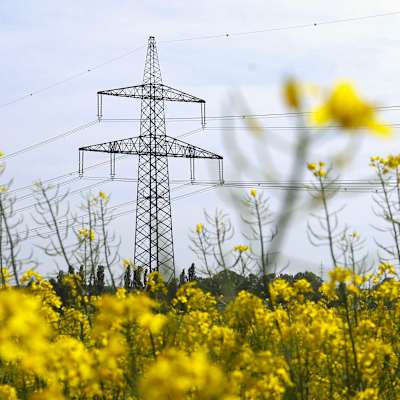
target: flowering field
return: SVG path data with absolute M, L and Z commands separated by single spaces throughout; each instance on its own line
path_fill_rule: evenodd
M 65 290 L 69 291 L 69 304 L 63 304 L 48 281 L 33 272 L 27 272 L 21 279 L 22 283 L 31 282 L 28 289 L 3 288 L 0 292 L 0 321 L 1 399 L 230 399 L 397 399 L 400 383 L 399 368 L 400 284 L 391 264 L 380 264 L 378 274 L 361 277 L 343 268 L 337 268 L 330 273 L 330 279 L 320 287 L 321 298 L 317 301 L 310 299 L 311 285 L 303 278 L 291 284 L 279 278 L 270 284 L 268 300 L 243 291 L 227 305 L 190 283 L 181 286 L 172 300 L 167 302 L 166 287 L 157 273 L 150 275 L 146 293 L 129 293 L 121 288 L 113 295 L 89 296 L 80 294 L 80 281 L 77 275 L 64 276 Z

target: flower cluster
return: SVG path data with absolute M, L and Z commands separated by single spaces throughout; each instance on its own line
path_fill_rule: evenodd
M 85 240 L 88 239 L 92 242 L 95 238 L 95 233 L 93 229 L 90 229 L 82 228 L 78 230 L 78 235 L 81 240 Z
M 370 159 L 370 166 L 376 169 L 378 173 L 386 174 L 390 172 L 394 172 L 398 173 L 399 171 L 398 170 L 400 166 L 400 154 L 396 155 L 391 155 L 391 154 L 386 157 L 385 158 L 380 156 L 372 156 Z
M 309 162 L 307 165 L 308 170 L 310 170 L 316 178 L 317 177 L 322 178 L 326 176 L 327 175 L 327 171 L 325 168 L 326 165 L 325 162 L 320 161 L 319 163 Z

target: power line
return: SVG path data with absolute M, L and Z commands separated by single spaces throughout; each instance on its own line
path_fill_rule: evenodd
M 168 44 L 191 41 L 202 40 L 219 39 L 223 38 L 225 39 L 237 37 L 281 31 L 311 28 L 327 25 L 347 23 L 392 16 L 399 15 L 400 11 L 394 11 L 390 12 L 354 17 L 331 19 L 331 20 L 312 22 L 308 23 L 273 27 L 249 31 L 229 32 L 196 36 L 184 38 L 160 41 L 161 44 Z M 139 50 L 143 49 L 147 46 L 142 45 L 96 65 L 83 69 L 79 72 L 70 75 L 65 78 L 33 91 L 28 91 L 23 95 L 0 105 L 0 109 L 22 101 L 69 82 L 79 78 L 116 61 L 118 61 L 134 53 Z
M 215 184 L 214 186 L 198 189 L 193 191 L 189 193 L 182 194 L 171 198 L 171 202 L 189 197 L 193 195 L 203 193 L 211 190 L 215 188 Z M 136 212 L 136 208 L 130 210 L 124 211 L 117 214 L 113 214 L 112 219 L 114 220 L 122 216 Z M 51 235 L 55 234 L 56 230 L 50 230 L 52 231 L 38 233 L 28 238 L 33 239 L 37 237 L 41 237 L 43 235 Z M 114 210 L 129 204 L 136 204 L 136 201 L 128 201 L 130 202 L 123 203 L 116 206 L 110 207 L 109 211 L 110 210 Z M 83 223 L 77 219 L 87 217 L 88 214 L 77 217 L 75 222 L 74 222 L 69 226 L 75 226 Z M 64 227 L 60 227 L 59 230 L 62 231 L 68 229 L 68 226 Z M 177 190 L 186 185 L 182 185 L 182 187 L 174 188 L 170 191 Z M 44 226 L 34 229 L 34 232 L 41 228 L 48 228 Z M 67 220 L 62 220 L 57 222 L 62 224 Z
M 65 137 L 67 137 L 89 128 L 101 122 L 111 123 L 122 122 L 139 122 L 140 118 L 107 118 L 109 119 L 94 120 L 62 133 L 39 142 L 20 149 L 13 152 L 2 157 L 2 160 L 8 160 L 26 152 L 34 150 L 39 147 L 56 141 Z M 310 112 L 291 112 L 287 113 L 250 114 L 216 116 L 207 117 L 207 120 L 238 120 L 255 119 L 298 116 L 310 114 Z M 337 125 L 330 125 L 322 128 L 314 126 L 259 126 L 263 129 L 286 130 L 292 130 L 305 129 L 310 130 L 333 129 L 341 128 Z M 210 126 L 193 130 L 179 136 L 179 138 L 188 136 L 191 134 L 197 133 L 203 130 L 216 130 L 239 129 L 246 129 L 241 127 L 229 126 L 214 127 Z M 167 120 L 178 121 L 194 121 L 201 119 L 198 117 L 193 117 L 181 118 L 167 118 Z M 400 105 L 392 105 L 388 106 L 376 107 L 380 110 L 400 110 Z M 384 125 L 391 127 L 400 127 L 400 123 L 390 123 Z M 293 133 L 297 133 L 295 130 Z
M 276 118 L 286 118 L 310 115 L 312 111 L 304 111 L 302 112 L 285 112 L 265 113 L 243 114 L 222 115 L 218 116 L 207 116 L 207 121 L 222 120 L 242 120 L 253 119 Z M 140 122 L 140 118 L 102 118 L 101 122 L 121 123 L 126 122 Z M 196 116 L 189 117 L 166 117 L 166 121 L 172 122 L 193 121 L 200 121 L 202 117 Z M 376 109 L 380 111 L 395 111 L 400 110 L 400 105 L 389 105 L 387 106 L 377 106 Z
M 206 185 L 207 187 L 177 196 L 170 200 L 175 200 L 188 197 L 195 194 L 205 192 L 218 187 L 245 188 L 260 188 L 274 190 L 290 190 L 310 192 L 316 192 L 318 189 L 313 181 L 305 180 L 292 182 L 288 181 L 225 181 L 221 182 L 217 180 L 193 180 L 171 180 L 172 184 L 182 184 L 170 191 L 174 191 L 190 185 Z M 380 182 L 377 180 L 356 180 L 338 180 L 329 185 L 325 190 L 330 191 L 352 193 L 376 193 L 380 192 Z M 51 234 L 56 231 L 44 232 L 38 232 L 48 227 L 44 226 L 35 228 L 28 232 L 34 232 L 35 236 L 30 236 L 31 239 L 47 234 Z M 110 207 L 109 212 L 132 204 L 136 204 L 136 201 L 129 201 Z M 138 179 L 122 178 L 114 178 L 113 180 L 120 182 L 136 182 Z M 113 220 L 120 216 L 135 212 L 137 209 L 133 209 L 113 215 Z M 93 180 L 104 179 L 99 184 L 105 182 L 104 178 L 91 177 L 87 177 L 82 179 Z M 61 225 L 68 222 L 68 219 L 58 220 L 58 224 Z M 75 221 L 82 218 L 87 217 L 87 214 L 75 218 Z M 58 228 L 62 231 L 68 228 L 67 226 Z M 74 225 L 81 223 L 75 222 L 71 224 Z
M 170 191 L 178 190 L 189 185 L 205 185 L 208 187 L 200 189 L 171 198 L 171 200 L 175 200 L 188 197 L 195 194 L 209 191 L 218 187 L 245 188 L 260 188 L 274 190 L 289 190 L 311 192 L 316 192 L 318 189 L 313 181 L 307 180 L 293 182 L 287 181 L 225 181 L 221 182 L 217 180 L 197 181 L 199 180 L 172 180 L 171 183 L 180 183 L 181 185 Z M 331 183 L 325 190 L 330 191 L 352 193 L 376 193 L 380 192 L 379 188 L 380 182 L 377 180 L 356 180 L 339 180 Z M 46 226 L 34 228 L 33 231 L 37 233 L 30 237 L 31 239 L 48 234 L 52 234 L 56 231 L 44 232 L 38 233 L 39 230 L 46 228 Z M 112 207 L 108 210 L 112 211 L 131 204 L 136 204 L 136 201 L 128 201 Z M 126 211 L 113 215 L 113 220 L 121 216 L 136 212 L 136 209 Z M 125 182 L 134 182 L 138 179 L 122 178 L 114 178 L 113 180 Z M 61 225 L 67 222 L 68 218 L 57 222 Z M 88 214 L 77 217 L 75 220 L 86 217 Z M 59 227 L 61 231 L 66 230 L 68 226 L 64 227 Z M 103 178 L 89 177 L 84 179 L 101 179 Z M 79 222 L 73 222 L 72 226 L 81 223 Z M 346 183 L 347 187 L 342 186 Z
M 73 183 L 81 179 L 78 175 L 78 171 L 74 171 L 52 178 L 50 178 L 44 181 L 41 181 L 41 183 L 46 184 L 53 184 L 60 180 L 64 178 L 73 177 L 65 181 L 57 184 L 59 186 L 64 186 L 68 184 Z M 198 128 L 200 129 L 191 130 L 182 134 L 177 136 L 177 138 L 182 138 L 187 137 L 196 133 L 200 132 L 203 128 Z M 109 161 L 105 161 L 103 162 L 99 162 L 85 167 L 85 170 L 90 170 L 105 165 L 109 163 Z M 7 191 L 11 194 L 25 190 L 30 189 L 36 184 L 28 185 Z M 18 198 L 17 197 L 17 201 L 23 200 L 28 198 L 33 197 L 33 193 L 31 193 Z M 130 156 L 128 154 L 116 157 L 117 162 L 119 160 L 125 159 Z
M 58 81 L 33 91 L 27 93 L 7 102 L 0 105 L 0 109 L 24 100 L 59 86 L 88 74 L 104 66 L 112 63 L 128 56 L 139 50 L 141 50 L 147 46 L 143 45 L 128 51 L 110 59 L 81 71 Z
M 297 181 L 283 180 L 270 181 L 260 180 L 253 181 L 247 180 L 243 181 L 227 180 L 222 181 L 216 180 L 201 180 L 178 179 L 169 181 L 173 184 L 181 184 L 185 183 L 193 185 L 214 185 L 222 187 L 245 188 L 256 188 L 256 187 L 273 190 L 291 190 L 313 192 L 318 191 L 318 187 L 315 186 L 315 182 L 311 180 L 301 180 Z M 381 191 L 381 182 L 377 179 L 338 179 L 328 184 L 326 188 L 327 191 L 335 191 L 347 193 L 377 193 Z M 137 182 L 137 179 L 133 178 L 123 178 L 114 177 L 113 180 L 126 183 Z M 101 180 L 105 178 L 101 177 L 85 177 L 82 179 L 91 180 Z M 393 180 L 387 182 L 387 185 L 394 187 L 397 183 Z
M 136 204 L 136 200 L 132 200 L 125 202 L 121 203 L 114 206 L 109 207 L 108 211 L 112 211 L 132 204 Z M 47 226 L 38 226 L 40 227 L 32 228 L 34 229 L 24 231 L 23 234 L 25 234 L 32 231 L 36 232 L 40 230 L 48 228 Z M 62 225 L 68 223 L 69 219 L 70 218 L 65 218 L 57 221 L 59 225 Z M 183 184 L 179 186 L 172 189 L 172 191 L 174 191 L 179 190 L 187 185 L 188 184 Z M 88 216 L 88 214 L 84 214 L 79 216 L 73 219 L 80 219 L 84 218 Z M 37 235 L 40 236 L 40 234 Z
M 203 40 L 224 38 L 228 38 L 251 35 L 280 31 L 301 29 L 308 28 L 312 28 L 324 25 L 328 25 L 361 21 L 371 19 L 399 15 L 400 11 L 391 12 L 376 14 L 362 16 L 356 17 L 340 18 L 323 21 L 283 26 L 279 26 L 249 31 L 234 32 L 226 33 L 222 33 L 211 35 L 205 35 L 186 38 L 171 40 L 161 41 L 158 43 L 164 43 L 164 44 L 181 42 L 197 40 Z
M 68 193 L 68 197 L 77 194 L 84 194 L 93 189 L 103 184 L 108 183 L 113 180 L 110 179 L 112 178 L 108 178 L 94 184 L 88 185 L 84 187 L 75 190 Z M 46 201 L 41 202 L 43 203 L 38 203 L 36 202 L 32 204 L 25 206 L 15 210 L 15 213 L 27 210 L 28 209 L 32 208 L 37 205 L 44 204 L 46 204 Z M 51 204 L 60 200 L 60 196 L 51 201 Z
M 37 143 L 28 146 L 14 152 L 6 155 L 2 157 L 2 160 L 7 160 L 15 157 L 21 154 L 35 149 L 42 146 L 56 141 L 60 139 L 77 133 L 81 131 L 89 128 L 99 123 L 98 119 L 91 121 L 72 129 L 55 136 L 49 138 Z

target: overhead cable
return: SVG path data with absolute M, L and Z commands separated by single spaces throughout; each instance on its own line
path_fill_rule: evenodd
M 228 39 L 238 37 L 282 31 L 310 28 L 314 28 L 325 25 L 340 24 L 393 16 L 399 15 L 400 11 L 391 11 L 393 12 L 380 13 L 354 17 L 340 18 L 312 22 L 301 24 L 288 25 L 271 27 L 248 31 L 228 32 L 187 37 L 183 38 L 159 41 L 160 44 L 168 44 L 192 41 L 216 39 Z M 67 77 L 48 85 L 35 90 L 29 91 L 22 95 L 0 105 L 0 109 L 29 98 L 79 78 L 114 62 L 122 59 L 146 47 L 145 45 L 142 45 L 96 65 L 84 69 Z

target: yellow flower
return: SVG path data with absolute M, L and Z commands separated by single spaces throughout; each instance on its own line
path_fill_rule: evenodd
M 16 392 L 15 388 L 6 384 L 1 384 L 0 387 L 0 399 L 9 400 L 18 400 L 17 392 Z M 1 155 L 1 151 L 0 153 Z
M 82 228 L 78 230 L 78 235 L 80 239 L 88 239 L 91 241 L 93 241 L 95 238 L 95 233 L 93 229 L 90 230 L 85 228 Z
M 153 334 L 157 334 L 161 331 L 167 320 L 166 316 L 162 314 L 154 314 L 150 312 L 146 312 L 139 316 L 138 321 L 139 325 L 143 328 L 147 329 Z
M 99 193 L 99 198 L 107 202 L 109 199 L 109 198 L 106 193 L 105 193 L 101 191 Z
M 318 162 L 320 163 L 309 162 L 307 165 L 308 170 L 310 170 L 316 178 L 317 177 L 324 177 L 327 175 L 327 171 L 323 168 L 326 164 L 325 162 L 321 161 Z
M 195 399 L 218 399 L 222 400 L 235 399 L 229 395 L 230 388 L 227 381 L 219 366 L 212 364 L 204 353 L 198 352 L 188 355 L 181 351 L 170 349 L 159 357 L 148 369 L 141 383 L 140 387 L 143 398 L 150 400 L 168 399 L 181 400 L 190 398 Z
M 290 78 L 286 80 L 286 81 L 283 88 L 283 96 L 286 103 L 288 107 L 293 108 L 291 109 L 299 110 L 301 106 L 301 100 L 300 89 L 299 84 L 292 78 Z
M 396 273 L 394 265 L 388 262 L 383 262 L 379 264 L 378 269 L 378 275 L 382 275 L 386 273 L 395 275 Z
M 257 194 L 257 190 L 255 189 L 251 189 L 250 191 L 250 195 L 254 198 L 255 198 Z
M 312 112 L 312 121 L 318 125 L 325 125 L 331 122 L 337 123 L 341 127 L 348 130 L 367 129 L 380 136 L 388 136 L 391 132 L 389 127 L 379 122 L 376 118 L 376 108 L 371 104 L 364 101 L 358 94 L 354 86 L 348 82 L 339 82 L 332 90 L 325 103 Z
M 335 267 L 333 270 L 329 271 L 329 275 L 331 280 L 331 282 L 337 282 L 341 283 L 349 281 L 351 278 L 351 271 L 347 268 L 339 267 Z
M 127 268 L 133 265 L 133 264 L 132 260 L 128 259 L 129 258 L 124 258 L 121 262 L 123 266 L 123 267 Z
M 312 162 L 310 162 L 307 164 L 307 168 L 311 171 L 312 171 L 316 170 L 317 166 L 317 164 Z
M 58 387 L 54 386 L 49 388 L 48 388 L 38 392 L 33 395 L 30 399 L 33 400 L 65 400 L 65 398 L 62 394 L 60 389 Z
M 289 301 L 292 296 L 294 295 L 294 291 L 290 284 L 283 279 L 282 278 L 278 278 L 269 285 L 270 294 L 271 302 L 275 303 L 277 299 L 281 299 L 284 301 Z
M 236 245 L 235 247 L 234 245 L 234 250 L 239 252 L 241 253 L 246 251 L 250 248 L 246 245 Z
M 2 158 L 5 154 L 5 153 L 0 150 L 0 158 Z
M 88 237 L 88 230 L 84 228 L 80 229 L 79 228 L 78 234 L 81 239 L 84 239 Z
M 312 288 L 310 283 L 305 279 L 304 278 L 296 281 L 293 285 L 295 290 L 296 290 L 297 294 L 302 294 L 312 292 Z
M 378 400 L 379 398 L 379 393 L 377 388 L 369 388 L 357 393 L 353 399 L 356 400 Z
M 196 231 L 199 235 L 200 234 L 202 233 L 204 228 L 203 225 L 204 224 L 198 223 L 196 226 Z

